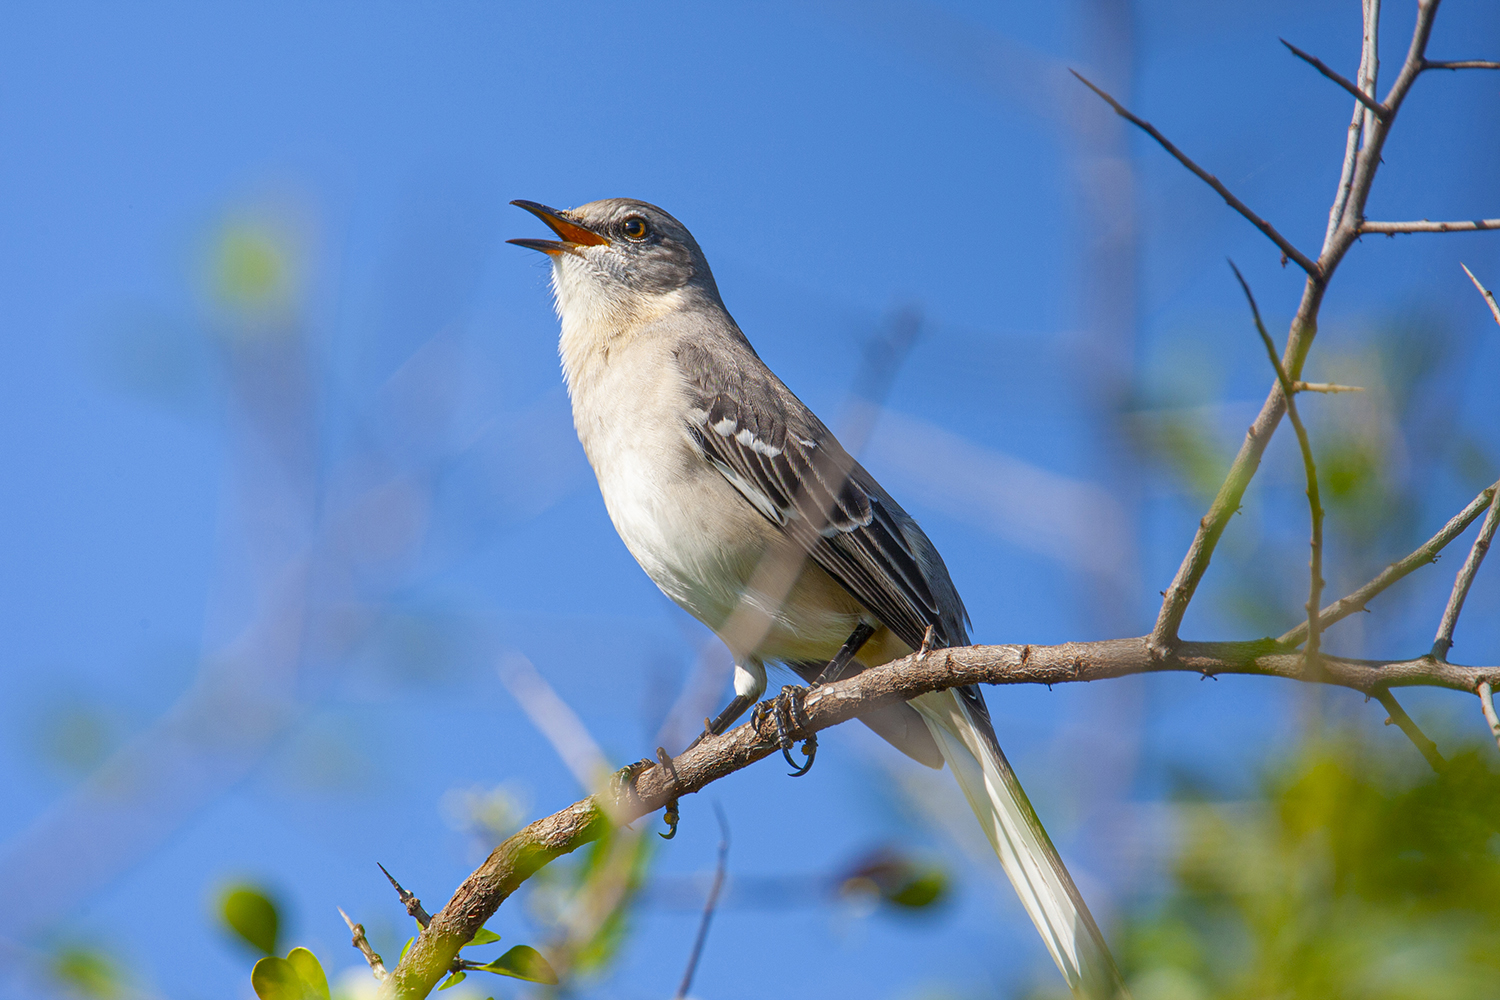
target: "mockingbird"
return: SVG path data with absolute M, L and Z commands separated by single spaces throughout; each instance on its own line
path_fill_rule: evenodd
M 608 199 L 561 211 L 528 201 L 512 202 L 543 220 L 560 239 L 509 241 L 550 256 L 555 307 L 561 322 L 560 351 L 577 433 L 596 475 L 608 513 L 626 546 L 660 590 L 719 634 L 733 654 L 735 698 L 706 728 L 721 733 L 766 691 L 766 663 L 782 664 L 813 683 L 897 659 L 919 648 L 968 645 L 967 613 L 937 549 L 914 521 L 761 360 L 725 308 L 703 252 L 685 227 L 659 207 L 629 199 Z M 1092 998 L 1122 996 L 1124 985 L 1095 923 L 998 744 L 982 694 L 973 686 L 928 694 L 861 719 L 915 760 L 935 768 L 948 762 L 1047 947 L 1076 994 Z M 785 714 L 796 709 L 784 696 L 772 705 L 786 751 Z

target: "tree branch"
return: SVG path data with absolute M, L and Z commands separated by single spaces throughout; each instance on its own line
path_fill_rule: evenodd
M 1382 234 L 1393 235 L 1407 233 L 1437 233 L 1487 231 L 1500 229 L 1500 219 L 1481 219 L 1449 222 L 1445 221 L 1433 222 L 1425 219 L 1417 221 L 1395 222 L 1365 221 L 1360 224 L 1359 229 L 1360 234 Z
M 970 684 L 1058 684 L 1100 680 L 1144 673 L 1185 672 L 1205 677 L 1234 674 L 1280 677 L 1343 686 L 1377 698 L 1389 687 L 1421 685 L 1473 692 L 1481 682 L 1500 682 L 1500 666 L 1461 666 L 1424 656 L 1404 661 L 1370 661 L 1325 655 L 1315 677 L 1303 655 L 1268 639 L 1251 642 L 1182 642 L 1166 657 L 1153 654 L 1148 636 L 1055 646 L 1009 645 L 941 649 L 914 655 L 813 690 L 806 696 L 804 717 L 791 733 L 797 740 L 880 707 L 934 691 Z M 542 866 L 602 836 L 609 822 L 605 807 L 621 822 L 630 822 L 780 750 L 774 724 L 760 731 L 750 722 L 717 737 L 712 737 L 674 759 L 670 770 L 657 766 L 638 775 L 633 787 L 615 786 L 603 801 L 589 797 L 530 825 L 501 844 L 433 918 L 383 985 L 383 995 L 408 1000 L 425 996 L 448 969 L 459 950 L 512 893 Z
M 1500 324 L 1500 304 L 1497 304 L 1496 296 L 1480 282 L 1474 274 L 1462 263 L 1460 265 L 1478 290 L 1489 308 L 1497 323 Z
M 715 874 L 705 904 L 700 923 L 685 971 L 673 1000 L 686 1000 L 703 951 L 710 925 L 727 874 L 727 857 L 730 844 L 730 835 L 727 821 L 721 807 L 715 802 L 715 812 L 720 828 L 721 836 L 718 847 Z
M 1401 729 L 1422 754 L 1434 771 L 1440 773 L 1446 768 L 1446 762 L 1433 741 L 1425 735 L 1388 690 L 1383 689 L 1375 693 L 1377 700 L 1386 708 L 1388 715 L 1387 724 L 1395 724 Z
M 1481 703 L 1481 709 L 1493 736 L 1496 740 L 1498 746 L 1500 746 L 1500 716 L 1497 716 L 1493 700 L 1492 686 L 1488 681 L 1481 681 L 1476 691 Z
M 1321 303 L 1329 281 L 1347 251 L 1358 238 L 1365 204 L 1381 161 L 1381 150 L 1402 104 L 1421 68 L 1438 0 L 1419 0 L 1417 20 L 1406 60 L 1384 103 L 1388 114 L 1378 119 L 1358 105 L 1346 148 L 1345 168 L 1330 214 L 1329 229 L 1314 272 L 1310 272 L 1281 357 L 1288 376 L 1297 380 L 1316 334 Z M 1163 593 L 1163 603 L 1151 635 L 1151 645 L 1156 655 L 1167 655 L 1178 640 L 1182 620 L 1228 523 L 1236 511 L 1285 410 L 1285 397 L 1279 385 L 1273 386 L 1249 430 L 1208 512 L 1204 515 L 1169 587 Z M 1380 0 L 1366 0 L 1364 11 L 1365 44 L 1360 81 L 1374 88 L 1376 41 Z
M 1469 524 L 1488 508 L 1500 487 L 1500 482 L 1482 491 L 1463 511 L 1456 515 L 1436 534 L 1411 554 L 1389 566 L 1365 585 L 1321 611 L 1319 617 L 1319 627 L 1325 629 L 1353 613 L 1364 610 L 1370 600 L 1421 566 L 1434 562 L 1439 552 L 1467 528 Z M 1309 626 L 1304 622 L 1275 640 L 1283 646 L 1294 647 L 1306 640 Z
M 1324 581 L 1322 577 L 1322 539 L 1323 517 L 1314 459 L 1308 435 L 1295 404 L 1295 389 L 1276 352 L 1275 345 L 1266 330 L 1250 287 L 1231 259 L 1230 265 L 1251 307 L 1255 325 L 1272 365 L 1285 400 L 1287 415 L 1293 426 L 1303 461 L 1311 516 L 1310 569 L 1309 595 L 1305 607 L 1308 628 L 1305 655 L 1309 669 L 1316 671 L 1320 649 L 1319 609 Z
M 1452 636 L 1468 592 L 1475 576 L 1487 552 L 1500 520 L 1500 491 L 1491 502 L 1488 513 L 1464 563 L 1457 575 L 1431 651 L 1432 657 L 1440 661 L 1445 659 L 1453 644 Z
M 1313 383 L 1302 381 L 1292 383 L 1293 392 L 1314 392 L 1328 394 L 1334 394 L 1346 392 L 1363 392 L 1365 388 L 1358 386 L 1353 386 L 1330 383 Z
M 1213 175 L 1209 173 L 1184 154 L 1152 125 L 1132 113 L 1106 92 L 1074 70 L 1070 70 L 1081 82 L 1108 103 L 1115 112 L 1143 130 L 1154 139 L 1170 154 L 1217 192 L 1228 204 L 1259 229 L 1281 249 L 1284 255 L 1294 261 L 1314 279 L 1322 280 L 1322 273 L 1318 265 L 1300 251 L 1271 225 L 1254 212 L 1234 195 Z
M 1379 102 L 1357 86 L 1330 68 L 1319 59 L 1303 51 L 1283 38 L 1279 40 L 1296 56 L 1306 61 L 1326 77 L 1341 86 L 1378 117 L 1384 117 L 1386 110 Z
M 1500 70 L 1500 62 L 1483 60 L 1437 61 L 1425 60 L 1423 66 L 1424 70 L 1436 69 L 1441 70 L 1478 69 Z
M 352 934 L 352 946 L 359 950 L 367 962 L 375 978 L 379 981 L 385 981 L 389 975 L 383 963 L 381 956 L 373 950 L 366 937 L 365 930 L 362 924 L 356 924 L 340 907 L 338 910 Z

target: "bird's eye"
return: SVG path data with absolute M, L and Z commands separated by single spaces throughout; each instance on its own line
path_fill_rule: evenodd
M 622 221 L 622 231 L 626 238 L 635 241 L 642 241 L 647 237 L 649 230 L 646 220 L 638 216 L 632 216 Z

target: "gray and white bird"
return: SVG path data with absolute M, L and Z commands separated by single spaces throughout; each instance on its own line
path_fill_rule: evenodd
M 852 670 L 884 664 L 922 647 L 968 646 L 967 613 L 939 553 L 918 525 L 761 360 L 725 307 L 703 252 L 685 227 L 661 208 L 635 200 L 609 198 L 564 211 L 517 200 L 560 238 L 510 240 L 550 256 L 555 307 L 561 322 L 560 351 L 577 433 L 594 471 L 609 515 L 628 549 L 661 591 L 720 635 L 733 654 L 735 698 L 708 728 L 721 733 L 767 690 L 766 664 L 784 664 L 809 682 L 837 674 L 853 656 Z M 1125 989 L 1101 933 L 997 742 L 982 695 L 976 686 L 928 694 L 861 719 L 905 754 L 932 768 L 948 763 L 1052 956 L 1076 995 L 1092 998 L 1121 997 Z

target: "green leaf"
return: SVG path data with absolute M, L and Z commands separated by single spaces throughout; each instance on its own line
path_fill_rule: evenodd
M 248 885 L 240 885 L 228 889 L 221 898 L 220 915 L 225 925 L 243 940 L 258 950 L 268 955 L 274 954 L 277 949 L 279 917 L 276 907 L 261 889 Z
M 123 973 L 103 952 L 82 946 L 63 947 L 53 958 L 52 971 L 55 976 L 70 986 L 74 992 L 83 996 L 108 999 L 119 995 L 122 991 Z
M 519 945 L 512 948 L 496 959 L 479 968 L 498 974 L 529 981 L 553 985 L 558 984 L 558 978 L 552 967 L 538 951 L 530 946 Z
M 462 971 L 456 971 L 444 982 L 438 986 L 438 990 L 443 990 L 462 982 L 466 977 L 466 972 Z
M 259 960 L 252 969 L 251 980 L 252 986 L 259 1000 L 307 1000 L 309 991 L 294 965 L 290 961 L 272 956 L 268 956 Z
M 397 963 L 398 965 L 405 960 L 407 954 L 416 938 L 412 937 L 406 942 L 401 951 Z
M 302 947 L 295 947 L 288 953 L 287 960 L 294 968 L 314 1000 L 331 1000 L 327 977 L 319 961 L 311 951 Z
M 502 939 L 500 935 L 482 926 L 464 947 L 484 945 L 497 942 Z

